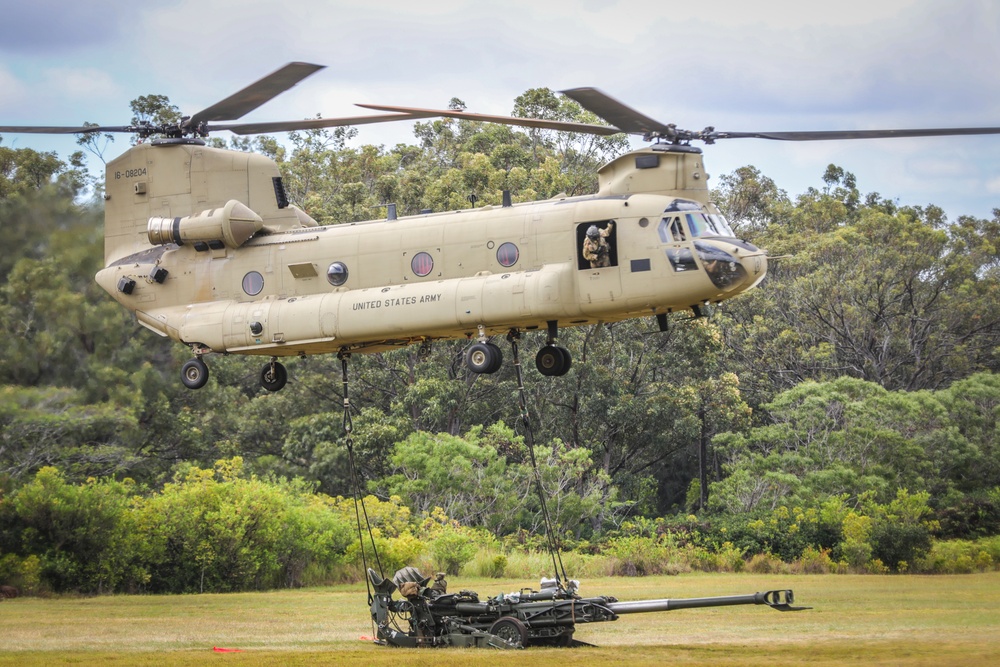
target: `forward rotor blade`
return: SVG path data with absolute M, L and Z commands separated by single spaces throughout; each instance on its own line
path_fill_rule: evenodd
M 50 134 L 75 134 L 97 132 L 114 132 L 131 133 L 137 130 L 131 126 L 83 126 L 79 127 L 57 126 L 0 126 L 0 132 L 15 133 Z
M 227 124 L 213 124 L 208 127 L 208 132 L 228 130 L 236 134 L 244 135 L 326 128 L 406 120 L 428 117 L 433 114 L 399 113 L 364 116 L 323 119 L 307 119 L 295 121 L 282 121 L 251 123 Z
M 421 117 L 429 117 L 440 116 L 468 120 L 490 122 L 511 125 L 570 132 L 586 133 L 601 135 L 611 135 L 621 133 L 620 128 L 584 123 L 491 115 L 452 110 L 439 110 L 394 106 L 387 106 L 367 104 L 356 104 L 360 107 L 384 111 L 408 113 Z
M 585 87 L 559 91 L 565 95 L 585 108 L 625 132 L 637 134 L 669 135 L 673 128 L 648 117 L 633 109 L 595 88 Z
M 764 132 L 717 132 L 709 134 L 713 139 L 730 138 L 755 138 L 788 141 L 807 141 L 894 138 L 969 135 L 1000 134 L 1000 127 L 985 127 L 983 128 L 942 128 L 920 129 L 864 130 L 822 131 Z
M 292 62 L 219 102 L 193 115 L 188 121 L 191 126 L 196 126 L 201 123 L 216 120 L 235 120 L 289 89 L 299 82 L 326 66 L 300 62 Z

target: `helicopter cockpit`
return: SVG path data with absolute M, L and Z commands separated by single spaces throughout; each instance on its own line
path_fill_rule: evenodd
M 707 211 L 697 202 L 676 198 L 665 210 L 657 231 L 662 242 L 670 245 L 665 252 L 675 272 L 698 270 L 698 264 L 695 260 L 695 254 L 714 285 L 721 290 L 728 291 L 742 284 L 748 278 L 748 273 L 741 260 L 732 254 L 733 250 L 739 254 L 740 249 L 755 253 L 759 250 L 744 241 L 737 240 L 736 236 L 724 215 Z M 721 248 L 716 240 L 735 247 Z M 688 244 L 690 238 L 694 253 Z

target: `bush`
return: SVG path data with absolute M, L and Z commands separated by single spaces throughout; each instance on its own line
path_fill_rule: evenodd
M 756 554 L 750 558 L 745 567 L 746 571 L 756 574 L 775 574 L 784 573 L 787 567 L 783 561 L 772 554 L 767 552 Z
M 803 574 L 824 574 L 836 572 L 838 569 L 837 564 L 830 558 L 830 549 L 816 549 L 812 547 L 807 547 L 803 552 L 800 558 L 792 564 L 793 571 Z
M 471 561 L 478 551 L 475 533 L 468 529 L 456 525 L 445 526 L 440 532 L 429 544 L 430 552 L 438 568 L 450 575 L 458 575 L 463 565 Z
M 913 568 L 919 572 L 939 574 L 964 574 L 988 571 L 997 568 L 1000 564 L 991 552 L 1000 546 L 1000 537 L 977 541 L 957 540 L 934 542 L 927 554 L 917 560 Z
M 96 593 L 137 590 L 147 582 L 148 576 L 142 565 L 145 543 L 134 539 L 135 525 L 132 494 L 134 490 L 132 483 L 111 480 L 97 481 L 92 479 L 81 485 L 68 484 L 58 469 L 47 467 L 41 469 L 32 481 L 19 489 L 10 499 L 15 529 L 20 530 L 22 555 L 36 557 L 39 564 L 38 585 L 48 586 L 56 592 L 73 591 Z
M 611 567 L 613 575 L 628 576 L 642 576 L 666 573 L 674 569 L 670 565 L 682 560 L 678 551 L 667 537 L 624 536 L 609 540 L 604 554 L 612 561 Z
M 937 535 L 942 538 L 949 539 L 953 538 L 970 539 L 1000 534 L 1000 491 L 995 489 L 989 493 L 972 495 L 964 498 L 954 505 L 940 509 L 937 514 L 940 525 Z
M 909 525 L 880 520 L 873 525 L 870 537 L 872 549 L 872 557 L 880 561 L 893 571 L 900 571 L 900 562 L 912 563 L 927 553 L 931 547 L 930 530 L 923 524 Z
M 744 570 L 746 565 L 741 551 L 729 542 L 725 542 L 718 550 L 711 550 L 688 544 L 684 551 L 684 555 L 692 570 L 707 572 L 740 572 Z
M 13 586 L 18 589 L 22 595 L 28 595 L 46 592 L 42 584 L 41 575 L 41 562 L 37 556 L 31 555 L 22 558 L 14 554 L 0 555 L 0 581 L 5 585 Z

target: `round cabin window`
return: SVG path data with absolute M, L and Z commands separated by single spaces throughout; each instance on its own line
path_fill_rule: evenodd
M 345 264 L 341 262 L 333 262 L 329 267 L 327 273 L 327 278 L 330 284 L 334 286 L 340 286 L 344 285 L 348 278 L 348 270 Z
M 244 292 L 251 296 L 256 296 L 262 291 L 264 284 L 263 276 L 259 272 L 251 271 L 244 276 L 242 283 L 242 285 Z
M 424 277 L 430 274 L 433 269 L 434 264 L 433 259 L 429 253 L 425 252 L 419 252 L 411 259 L 411 268 L 414 274 L 420 277 Z
M 518 261 L 519 255 L 519 251 L 516 245 L 510 242 L 505 242 L 498 248 L 496 256 L 499 263 L 505 267 L 511 267 Z

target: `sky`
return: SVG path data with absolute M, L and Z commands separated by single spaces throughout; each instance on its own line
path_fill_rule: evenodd
M 127 124 L 132 116 L 127 103 L 141 95 L 164 94 L 187 115 L 207 107 L 292 60 L 322 64 L 328 67 L 243 118 L 262 121 L 366 114 L 354 102 L 443 108 L 456 96 L 473 112 L 510 114 L 516 96 L 531 88 L 596 87 L 655 120 L 694 130 L 710 125 L 724 131 L 765 131 L 1000 126 L 1000 3 L 993 0 L 842 0 L 835 3 L 806 0 L 503 0 L 308 0 L 146 0 L 142 3 L 119 0 L 0 0 L 0 125 Z M 828 163 L 855 173 L 861 193 L 876 192 L 903 205 L 940 205 L 952 220 L 963 214 L 989 218 L 1000 205 L 1000 135 L 992 136 L 795 143 L 737 138 L 704 147 L 706 170 L 715 178 L 751 164 L 793 197 L 810 187 L 821 188 Z M 353 145 L 413 143 L 412 122 L 361 126 Z M 5 134 L 2 145 L 55 151 L 65 158 L 77 148 L 74 138 Z M 126 150 L 129 140 L 122 134 L 107 152 L 110 158 Z

